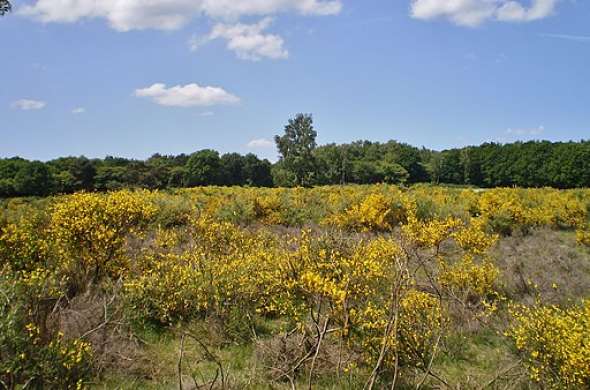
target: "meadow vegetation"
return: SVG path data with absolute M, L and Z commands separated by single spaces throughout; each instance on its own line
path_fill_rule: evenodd
M 204 187 L 166 191 L 128 190 L 106 193 L 82 193 L 44 198 L 15 198 L 0 200 L 0 388 L 215 388 L 224 389 L 261 388 L 339 388 L 582 389 L 590 387 L 590 265 L 590 190 L 508 189 L 479 190 L 422 185 L 407 188 L 387 185 L 297 188 Z

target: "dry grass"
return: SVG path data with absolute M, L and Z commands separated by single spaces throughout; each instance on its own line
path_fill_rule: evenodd
M 502 238 L 492 253 L 502 273 L 500 277 L 503 292 L 513 300 L 525 303 L 533 303 L 538 295 L 545 303 L 554 304 L 566 304 L 586 297 L 590 289 L 590 254 L 582 248 L 576 246 L 574 233 L 547 229 L 533 230 L 530 234 Z

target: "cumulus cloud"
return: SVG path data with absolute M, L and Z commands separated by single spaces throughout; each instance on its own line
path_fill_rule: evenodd
M 73 115 L 74 114 L 81 114 L 86 112 L 86 109 L 82 107 L 78 107 L 72 110 Z
M 191 50 L 196 50 L 202 45 L 210 41 L 218 39 L 225 39 L 227 48 L 235 53 L 238 58 L 248 60 L 257 61 L 263 58 L 278 59 L 284 59 L 288 58 L 289 53 L 284 47 L 284 41 L 280 36 L 272 34 L 265 34 L 264 32 L 273 22 L 272 18 L 268 17 L 255 24 L 225 24 L 221 23 L 214 26 L 211 32 L 206 36 L 202 38 L 192 37 L 190 44 Z
M 458 25 L 474 27 L 488 21 L 523 22 L 527 22 L 542 19 L 551 15 L 554 11 L 557 4 L 560 0 L 534 0 L 528 5 L 523 5 L 523 1 L 507 0 L 411 0 L 411 16 L 417 19 L 428 20 L 443 18 L 449 20 Z
M 42 109 L 46 106 L 46 102 L 37 100 L 29 99 L 22 99 L 16 101 L 12 103 L 11 107 L 15 109 L 24 110 L 26 111 L 31 110 L 38 110 Z
M 274 142 L 265 138 L 262 138 L 258 139 L 254 139 L 247 143 L 247 147 L 252 149 L 269 148 L 270 148 L 274 146 Z
M 221 104 L 232 104 L 237 103 L 241 100 L 236 96 L 229 93 L 222 88 L 209 86 L 200 86 L 197 84 L 190 84 L 183 86 L 180 85 L 168 88 L 164 83 L 157 83 L 145 88 L 135 90 L 135 96 L 149 98 L 159 105 L 177 107 L 195 107 L 199 106 L 203 107 Z
M 116 30 L 123 31 L 147 29 L 176 30 L 188 24 L 192 19 L 203 15 L 213 19 L 237 19 L 243 16 L 265 16 L 283 12 L 295 12 L 305 15 L 331 15 L 338 14 L 343 6 L 340 0 L 186 0 L 38 0 L 32 4 L 20 7 L 19 13 L 44 22 L 59 22 L 70 23 L 85 19 L 99 18 L 104 19 Z

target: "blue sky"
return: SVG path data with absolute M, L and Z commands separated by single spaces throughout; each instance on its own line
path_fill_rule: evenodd
M 288 118 L 299 112 L 313 113 L 320 143 L 391 139 L 436 149 L 493 141 L 507 142 L 520 139 L 579 140 L 590 136 L 590 2 L 581 0 L 394 0 L 110 0 L 14 0 L 15 12 L 0 19 L 0 36 L 4 37 L 1 58 L 0 95 L 0 157 L 20 156 L 44 160 L 66 155 L 148 157 L 153 153 L 176 154 L 211 148 L 224 152 L 252 152 L 273 159 L 277 156 L 271 137 L 281 131 Z

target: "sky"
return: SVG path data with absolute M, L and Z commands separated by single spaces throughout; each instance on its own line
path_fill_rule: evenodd
M 60 156 L 81 155 L 94 158 L 109 155 L 144 159 L 155 153 L 168 154 L 190 153 L 207 148 L 225 152 L 253 153 L 276 160 L 273 135 L 281 133 L 288 119 L 301 112 L 313 114 L 319 144 L 342 143 L 362 139 L 384 141 L 392 139 L 437 150 L 492 141 L 503 142 L 534 139 L 571 140 L 590 139 L 590 1 L 582 0 L 102 0 L 13 0 L 13 12 L 0 18 L 0 157 L 18 156 L 46 161 Z

